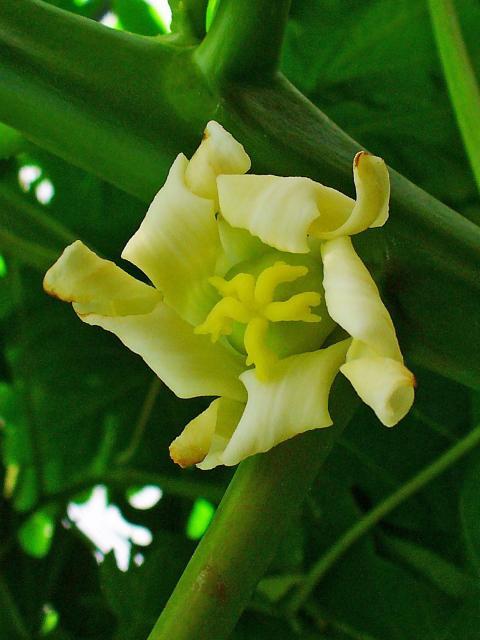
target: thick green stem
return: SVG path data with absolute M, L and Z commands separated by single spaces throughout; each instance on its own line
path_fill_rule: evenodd
M 196 60 L 207 77 L 216 81 L 236 81 L 259 82 L 271 78 L 278 69 L 282 44 L 291 0 L 222 0 L 209 32 L 195 54 Z
M 192 57 L 208 50 L 208 36 L 200 48 L 175 46 L 164 39 L 151 39 L 113 31 L 34 0 L 3 0 L 0 16 L 0 118 L 42 146 L 148 201 L 161 184 L 174 156 L 180 150 L 188 154 L 196 147 L 205 123 L 212 118 L 219 120 L 243 143 L 252 157 L 254 171 L 282 175 L 305 175 L 347 192 L 352 192 L 352 157 L 361 148 L 281 76 L 259 84 L 216 84 L 202 74 Z M 466 384 L 480 389 L 480 342 L 470 338 L 480 333 L 480 229 L 392 171 L 392 215 L 385 230 L 364 233 L 360 250 L 367 263 L 371 254 L 385 262 L 387 274 L 386 285 L 390 308 L 394 309 L 401 340 L 408 358 Z M 248 3 L 227 0 L 222 3 L 224 15 L 241 17 Z M 272 29 L 273 39 L 278 38 L 282 21 L 257 23 L 249 19 L 248 23 L 255 32 Z M 132 58 L 139 64 L 134 73 L 130 72 Z M 267 10 L 266 0 L 257 4 Z M 282 1 L 279 14 L 286 9 Z
M 453 108 L 477 185 L 480 191 L 480 89 L 462 35 L 453 0 L 429 0 L 429 6 L 435 38 L 439 52 Z
M 338 386 L 332 398 L 335 427 L 306 433 L 282 444 L 267 453 L 255 456 L 240 464 L 209 529 L 199 545 L 148 640 L 221 640 L 228 637 L 247 602 L 257 582 L 266 570 L 288 525 L 336 439 L 351 416 L 356 402 L 343 380 L 338 380 Z
M 191 38 L 198 41 L 204 37 L 206 32 L 206 16 L 208 0 L 170 0 L 170 5 L 172 9 L 172 31 L 179 33 L 187 38 Z
M 441 456 L 393 493 L 364 516 L 331 546 L 329 550 L 316 562 L 291 600 L 288 609 L 291 614 L 295 614 L 307 599 L 323 577 L 357 540 L 364 535 L 387 515 L 451 466 L 463 456 L 477 446 L 480 442 L 480 424 Z
M 102 25 L 36 0 L 2 0 L 0 15 L 0 119 L 25 134 L 27 138 L 72 163 L 94 172 L 127 191 L 148 199 L 163 179 L 165 169 L 179 149 L 187 151 L 192 147 L 192 128 L 200 137 L 206 121 L 205 107 L 213 111 L 214 104 L 207 90 L 195 77 L 198 72 L 191 62 L 191 50 L 174 44 L 167 38 L 147 38 L 110 29 Z M 131 60 L 137 61 L 137 67 L 132 71 Z

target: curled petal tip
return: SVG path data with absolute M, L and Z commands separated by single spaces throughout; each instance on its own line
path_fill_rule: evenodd
M 173 441 L 169 448 L 169 454 L 172 461 L 183 469 L 187 468 L 201 462 L 205 458 L 205 453 L 201 454 L 200 452 L 193 449 L 188 449 L 186 450 L 182 447 L 176 444 L 178 438 Z
M 359 164 L 362 158 L 366 156 L 370 156 L 371 154 L 368 152 L 364 150 L 360 151 L 355 155 L 353 165 L 354 163 L 354 167 L 358 167 Z

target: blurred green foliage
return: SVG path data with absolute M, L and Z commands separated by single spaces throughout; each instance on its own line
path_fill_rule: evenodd
M 0 502 L 0 638 L 50 638 L 54 640 L 133 640 L 147 636 L 211 515 L 210 502 L 223 493 L 232 472 L 221 468 L 208 474 L 175 468 L 168 456 L 168 445 L 186 422 L 206 406 L 203 400 L 180 401 L 162 385 L 145 424 L 140 418 L 153 375 L 112 336 L 80 323 L 70 308 L 42 294 L 42 274 L 71 239 L 78 237 L 103 255 L 118 262 L 121 249 L 141 221 L 145 208 L 141 202 L 20 138 L 15 132 L 0 125 L 0 249 L 3 253 L 0 284 L 0 438 L 3 484 Z M 387 640 L 472 640 L 480 638 L 480 456 L 475 451 L 405 503 L 359 541 L 330 570 L 290 627 L 284 621 L 285 601 L 303 574 L 356 521 L 480 422 L 479 398 L 466 388 L 418 369 L 418 400 L 410 416 L 394 431 L 380 427 L 366 408 L 362 408 L 335 449 L 233 635 L 234 639 L 265 640 L 272 638 Z M 432 37 L 426 5 L 418 1 L 294 0 L 281 64 L 287 77 L 346 131 L 405 175 L 474 221 L 480 221 L 479 202 L 452 113 Z M 75 527 L 65 510 L 69 501 L 84 502 L 98 483 L 108 485 L 110 503 L 118 505 L 127 520 L 152 530 L 154 542 L 145 548 L 126 574 L 118 570 L 112 552 L 98 566 L 93 542 Z M 55 0 L 52 4 L 97 20 L 114 11 L 122 28 L 150 36 L 166 32 L 168 25 L 146 0 Z M 469 51 L 480 73 L 480 5 L 474 0 L 463 0 L 457 4 Z M 152 509 L 136 510 L 128 501 L 129 487 L 160 483 L 164 497 Z M 18 182 L 21 167 L 39 167 L 26 182 Z M 45 180 L 54 188 L 46 191 L 38 186 Z

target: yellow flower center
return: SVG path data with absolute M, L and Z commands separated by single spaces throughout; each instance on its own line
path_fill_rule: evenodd
M 216 276 L 209 279 L 210 284 L 215 287 L 222 298 L 212 309 L 203 323 L 195 328 L 196 334 L 210 334 L 213 343 L 223 336 L 232 334 L 234 322 L 245 324 L 244 344 L 247 355 L 246 365 L 255 365 L 257 374 L 262 379 L 267 379 L 277 359 L 277 355 L 266 345 L 266 336 L 270 322 L 297 321 L 311 323 L 320 321 L 321 317 L 311 312 L 311 308 L 319 305 L 321 298 L 320 293 L 312 291 L 295 294 L 285 301 L 275 301 L 274 296 L 277 285 L 294 281 L 308 274 L 308 267 L 290 265 L 282 261 L 278 261 L 266 268 L 256 277 L 248 273 L 239 273 L 229 280 Z

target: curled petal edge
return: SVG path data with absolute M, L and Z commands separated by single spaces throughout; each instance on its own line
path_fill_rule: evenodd
M 279 443 L 308 430 L 330 426 L 332 422 L 328 409 L 329 394 L 331 385 L 345 359 L 351 340 L 346 340 L 329 347 L 313 352 L 291 356 L 278 362 L 276 376 L 267 382 L 259 380 L 254 370 L 245 371 L 240 377 L 248 392 L 247 404 L 222 398 L 213 401 L 206 411 L 189 423 L 182 433 L 171 445 L 171 458 L 183 467 L 192 464 L 205 471 L 220 465 L 233 466 L 251 455 L 267 451 Z
M 214 396 L 219 395 L 244 401 L 246 395 L 245 390 L 238 377 L 245 369 L 243 358 L 221 343 L 214 344 L 205 336 L 195 335 L 191 326 L 161 301 L 161 294 L 153 288 L 135 279 L 112 262 L 100 258 L 79 241 L 68 247 L 47 273 L 44 282 L 45 291 L 64 301 L 71 302 L 76 313 L 87 324 L 99 326 L 113 333 L 132 351 L 142 357 L 147 364 L 178 397 Z
M 359 152 L 354 159 L 354 178 L 357 194 L 356 201 L 336 190 L 304 177 L 283 177 L 268 175 L 219 175 L 217 180 L 220 210 L 226 221 L 234 227 L 247 230 L 266 244 L 279 250 L 294 253 L 308 253 L 309 249 L 309 236 L 324 240 L 357 234 L 368 228 L 381 226 L 387 221 L 390 190 L 388 170 L 383 160 L 366 152 Z

